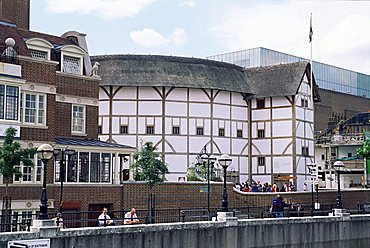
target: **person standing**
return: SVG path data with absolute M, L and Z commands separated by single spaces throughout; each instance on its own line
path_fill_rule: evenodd
M 130 211 L 125 214 L 124 223 L 125 225 L 136 224 L 140 223 L 140 221 L 137 216 L 136 211 L 136 209 L 134 208 L 132 208 L 131 211 Z
M 289 206 L 283 200 L 282 196 L 281 195 L 277 195 L 277 197 L 273 199 L 271 207 L 271 211 L 274 217 L 276 218 L 280 218 L 284 216 L 284 208 Z
M 111 218 L 107 213 L 108 211 L 106 207 L 104 207 L 102 211 L 102 213 L 98 218 L 98 222 L 99 226 L 105 226 L 114 225 L 114 222 Z

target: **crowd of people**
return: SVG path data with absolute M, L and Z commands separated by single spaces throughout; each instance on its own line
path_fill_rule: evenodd
M 290 181 L 288 185 L 287 182 L 283 182 L 281 186 L 279 187 L 277 183 L 273 183 L 272 185 L 266 182 L 262 185 L 260 181 L 253 181 L 252 184 L 245 182 L 239 183 L 235 183 L 234 187 L 238 190 L 244 192 L 290 192 L 295 191 L 297 190 L 293 182 Z

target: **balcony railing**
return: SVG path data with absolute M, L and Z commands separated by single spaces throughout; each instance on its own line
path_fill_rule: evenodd
M 8 63 L 13 64 L 19 64 L 19 58 L 18 54 L 16 50 L 10 50 L 12 51 L 3 50 L 5 51 L 1 54 L 0 55 L 0 62 Z
M 337 145 L 341 144 L 346 145 L 360 145 L 364 143 L 365 137 L 363 134 L 350 134 L 342 135 L 336 134 L 338 135 L 324 136 L 318 137 L 316 140 L 316 144 L 330 144 Z

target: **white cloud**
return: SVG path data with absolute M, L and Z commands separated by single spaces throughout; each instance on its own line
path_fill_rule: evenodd
M 177 28 L 167 37 L 166 37 L 155 30 L 153 29 L 146 28 L 144 29 L 131 32 L 130 35 L 131 39 L 136 43 L 143 46 L 150 47 L 156 47 L 161 46 L 167 44 L 173 44 L 177 46 L 183 45 L 187 38 L 187 34 L 185 30 L 181 28 Z
M 310 54 L 310 48 L 308 40 L 310 12 L 313 14 L 313 59 L 325 63 L 363 72 L 370 73 L 370 31 L 370 19 L 368 15 L 370 8 L 369 2 L 358 1 L 259 1 L 254 4 L 237 5 L 227 2 L 223 7 L 217 6 L 220 10 L 215 15 L 216 24 L 211 29 L 217 39 L 226 50 L 219 53 L 257 47 L 264 47 L 302 57 L 309 58 Z
M 53 13 L 66 13 L 89 14 L 93 14 L 105 19 L 113 19 L 123 17 L 131 17 L 137 14 L 145 7 L 151 3 L 156 0 L 46 0 L 46 11 Z
M 165 37 L 156 31 L 157 30 L 150 29 L 144 28 L 146 29 L 131 32 L 130 35 L 131 39 L 136 43 L 140 45 L 150 47 L 154 47 L 161 46 L 161 45 L 169 43 L 170 40 Z
M 184 1 L 183 1 L 182 5 L 185 6 L 190 7 L 194 7 L 196 5 L 196 1 L 194 0 L 186 0 Z
M 181 28 L 176 28 L 174 32 L 170 35 L 170 39 L 176 46 L 180 46 L 180 45 L 184 44 L 187 38 L 187 34 L 185 30 Z

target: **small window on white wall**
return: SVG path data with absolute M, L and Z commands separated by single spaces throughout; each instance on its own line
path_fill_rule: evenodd
M 72 133 L 84 134 L 85 132 L 85 116 L 86 118 L 85 111 L 85 106 L 81 105 L 72 105 Z
M 243 136 L 243 130 L 241 129 L 237 129 L 237 137 L 242 138 Z
M 202 127 L 197 127 L 196 130 L 196 135 L 200 136 L 203 135 L 204 135 L 204 128 Z
M 258 157 L 258 166 L 265 166 L 266 162 L 266 161 L 265 157 Z
M 180 127 L 178 126 L 173 126 L 172 129 L 172 134 L 177 135 L 181 134 L 180 133 Z
M 257 137 L 260 138 L 264 138 L 265 136 L 265 130 L 263 129 L 259 129 L 257 133 Z
M 257 109 L 264 109 L 265 107 L 265 99 L 263 98 L 259 99 L 256 100 Z

